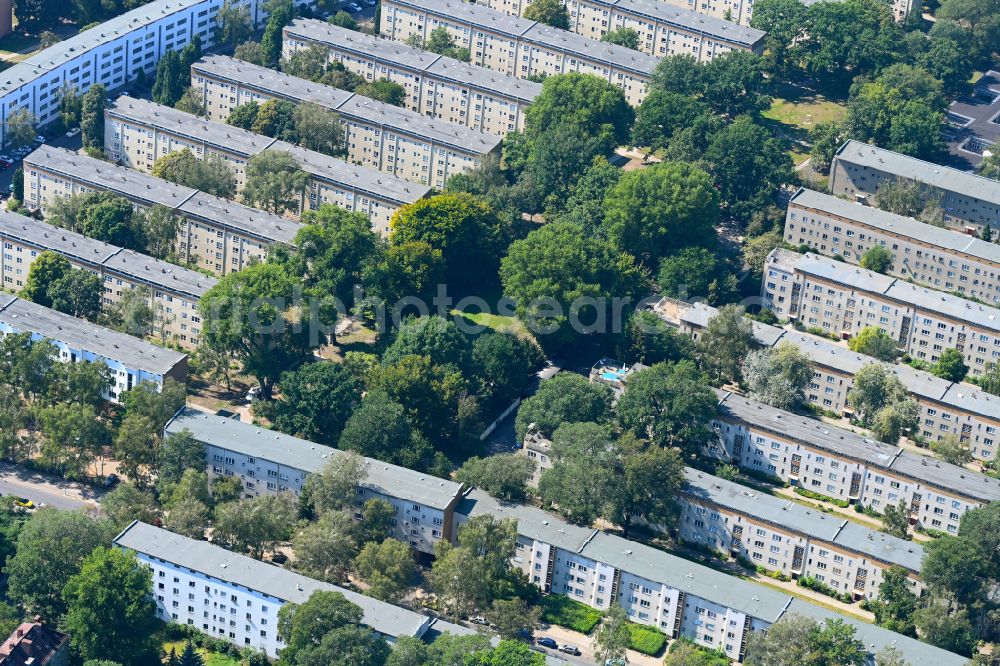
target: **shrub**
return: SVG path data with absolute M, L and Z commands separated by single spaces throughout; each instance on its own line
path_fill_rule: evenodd
M 812 577 L 806 576 L 798 578 L 797 585 L 807 588 L 839 600 L 845 603 L 853 603 L 853 597 L 849 592 L 841 593 L 820 581 Z
M 660 653 L 663 649 L 666 643 L 667 639 L 666 635 L 653 627 L 632 623 L 628 623 L 628 627 L 630 634 L 630 649 L 649 656 L 654 656 Z
M 799 487 L 796 487 L 794 492 L 799 495 L 816 500 L 830 503 L 842 508 L 846 508 L 850 506 L 849 502 L 845 500 L 840 500 Z
M 539 602 L 542 609 L 542 621 L 553 624 L 586 634 L 590 634 L 600 621 L 602 617 L 601 612 L 584 604 L 561 595 L 554 594 L 543 597 Z

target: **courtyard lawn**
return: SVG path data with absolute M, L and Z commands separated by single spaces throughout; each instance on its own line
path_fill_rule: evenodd
M 771 107 L 761 114 L 764 123 L 770 127 L 775 134 L 786 142 L 788 152 L 794 164 L 798 166 L 808 159 L 811 146 L 809 142 L 809 133 L 816 125 L 842 120 L 846 115 L 846 105 L 828 99 L 819 94 L 799 87 L 785 84 L 781 86 L 774 96 Z
M 224 654 L 208 651 L 202 648 L 196 648 L 196 650 L 204 659 L 205 666 L 241 666 L 241 661 Z M 186 645 L 186 641 L 172 641 L 163 643 L 162 650 L 168 655 L 172 647 L 179 658 L 182 653 Z

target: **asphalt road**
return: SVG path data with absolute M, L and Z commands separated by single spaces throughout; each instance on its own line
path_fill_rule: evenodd
M 20 478 L 15 474 L 5 472 L 0 475 L 0 495 L 10 495 L 28 498 L 37 504 L 40 502 L 46 505 L 61 509 L 74 510 L 93 506 L 93 503 L 82 499 L 77 494 L 64 491 L 47 483 L 38 483 Z

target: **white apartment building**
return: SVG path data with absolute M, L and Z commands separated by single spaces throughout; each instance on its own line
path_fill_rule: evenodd
M 203 48 L 215 44 L 217 25 L 216 18 L 224 0 L 157 0 L 111 19 L 36 53 L 0 73 L 0 144 L 9 118 L 16 109 L 27 109 L 41 126 L 58 118 L 62 86 L 71 86 L 81 95 L 98 82 L 111 91 L 133 81 L 140 71 L 151 74 L 161 57 L 169 50 L 179 51 L 196 36 L 200 37 Z M 268 17 L 259 0 L 240 0 L 235 4 L 248 7 L 255 26 Z M 309 6 L 313 0 L 296 0 L 296 6 Z
M 648 84 L 659 58 L 624 47 L 608 43 L 473 4 L 448 0 L 387 0 L 382 4 L 380 33 L 396 41 L 405 41 L 414 36 L 426 41 L 435 28 L 444 27 L 460 47 L 470 48 L 471 63 L 508 75 L 524 79 L 538 75 L 551 75 L 575 72 L 597 76 L 620 88 L 631 105 L 638 105 L 645 98 Z
M 987 394 L 971 384 L 953 383 L 903 364 L 888 366 L 921 407 L 920 430 L 915 434 L 926 440 L 940 439 L 947 435 L 953 435 L 968 444 L 973 455 L 982 460 L 990 460 L 997 455 L 997 436 L 1000 423 L 1000 398 Z M 805 393 L 811 403 L 826 410 L 850 414 L 847 394 L 852 386 L 854 374 L 864 366 L 877 362 L 873 358 L 852 352 L 840 344 L 817 336 L 781 329 L 754 321 L 753 330 L 758 344 L 767 348 L 787 341 L 798 347 L 812 360 L 815 378 Z M 718 311 L 714 308 L 701 304 L 690 304 L 663 298 L 653 309 L 663 319 L 696 339 Z
M 1000 480 L 868 438 L 851 431 L 775 408 L 734 393 L 720 390 L 718 412 L 713 424 L 722 446 L 721 456 L 740 467 L 841 500 L 861 504 L 882 513 L 888 505 L 897 506 L 902 501 L 910 508 L 910 522 L 925 528 L 957 534 L 960 518 L 966 511 L 1000 500 Z
M 471 517 L 483 515 L 516 520 L 518 536 L 513 564 L 546 594 L 561 594 L 602 611 L 615 602 L 625 609 L 631 621 L 656 627 L 671 637 L 685 636 L 702 646 L 724 650 L 733 660 L 742 661 L 750 632 L 764 630 L 785 615 L 795 613 L 821 621 L 838 618 L 853 626 L 871 654 L 891 643 L 903 652 L 907 661 L 914 666 L 965 663 L 961 657 L 850 617 L 837 615 L 773 589 L 727 575 L 677 556 L 597 530 L 573 525 L 557 516 L 530 506 L 501 503 L 479 490 L 470 490 L 455 512 L 456 530 Z
M 791 500 L 779 498 L 690 468 L 685 468 L 686 485 L 680 493 L 681 512 L 678 533 L 681 539 L 748 560 L 754 564 L 796 579 L 803 576 L 812 577 L 840 593 L 849 593 L 856 599 L 877 599 L 884 572 L 892 566 L 903 567 L 908 571 L 914 593 L 919 596 L 923 587 L 919 577 L 924 548 L 919 545 L 798 504 Z
M 197 347 L 202 322 L 197 308 L 200 297 L 217 283 L 215 279 L 192 270 L 112 245 L 14 213 L 2 211 L 0 215 L 0 240 L 3 244 L 0 266 L 4 289 L 15 292 L 23 288 L 31 264 L 41 252 L 50 251 L 63 255 L 75 268 L 87 269 L 104 279 L 103 306 L 110 306 L 120 301 L 125 292 L 142 287 L 149 290 L 149 305 L 154 315 L 154 337 L 179 344 L 186 348 Z
M 343 28 L 318 20 L 296 19 L 283 31 L 283 57 L 289 58 L 299 50 L 318 45 L 328 50 L 330 63 L 339 62 L 348 70 L 370 81 L 387 79 L 403 86 L 406 92 L 403 108 L 425 116 L 464 126 L 493 135 L 503 136 L 512 131 L 523 129 L 526 109 L 541 91 L 541 85 L 394 42 Z
M 778 248 L 770 253 L 765 264 L 766 275 L 762 285 L 762 294 L 768 307 L 781 319 L 796 320 L 808 326 L 821 328 L 829 334 L 848 340 L 869 325 L 883 330 L 895 339 L 904 353 L 934 364 L 945 349 L 954 348 L 962 352 L 973 375 L 980 375 L 989 365 L 1000 362 L 1000 309 L 984 305 L 942 292 L 932 291 L 911 283 L 808 253 L 804 255 Z
M 217 156 L 231 166 L 240 190 L 246 182 L 246 166 L 251 157 L 265 150 L 289 152 L 310 177 L 300 201 L 298 211 L 314 210 L 324 203 L 334 204 L 347 210 L 367 215 L 376 231 L 387 235 L 391 217 L 399 207 L 416 201 L 430 194 L 431 187 L 410 182 L 310 150 L 214 121 L 207 120 L 164 106 L 131 97 L 122 97 L 105 112 L 105 150 L 110 160 L 141 171 L 151 171 L 156 159 L 175 151 L 188 149 L 198 158 Z
M 553 464 L 550 451 L 551 441 L 539 432 L 530 427 L 521 446 L 516 452 L 535 462 L 531 477 L 527 482 L 530 487 L 537 488 L 542 474 L 546 470 L 552 468 Z
M 1000 182 L 962 171 L 928 162 L 857 141 L 852 140 L 845 143 L 836 153 L 831 168 L 829 186 L 831 194 L 866 203 L 873 198 L 879 185 L 883 182 L 897 178 L 912 180 L 921 183 L 933 194 L 939 196 L 945 223 L 949 228 L 965 233 L 979 233 L 987 224 L 995 230 L 1000 226 Z
M 693 56 L 702 62 L 732 50 L 747 50 L 759 53 L 763 50 L 764 32 L 748 27 L 753 0 L 706 0 L 700 3 L 693 0 L 564 0 L 570 20 L 570 31 L 597 40 L 610 31 L 624 28 L 635 30 L 639 37 L 639 49 L 645 53 L 659 57 L 681 53 Z M 532 0 L 478 0 L 478 4 L 515 16 L 522 16 Z
M 46 341 L 54 346 L 59 361 L 68 363 L 85 362 L 104 363 L 111 372 L 111 383 L 103 393 L 105 400 L 118 404 L 123 393 L 144 382 L 151 383 L 160 391 L 167 378 L 185 384 L 187 379 L 187 355 L 149 343 L 138 338 L 109 329 L 8 294 L 0 293 L 0 337 L 11 334 L 30 334 L 32 341 Z
M 263 652 L 269 657 L 276 658 L 284 645 L 278 634 L 278 612 L 286 603 L 301 604 L 317 591 L 338 593 L 363 610 L 362 623 L 391 643 L 400 636 L 421 637 L 433 623 L 434 619 L 337 586 L 306 577 L 277 566 L 226 550 L 205 541 L 191 539 L 145 523 L 135 521 L 115 538 L 114 545 L 135 555 L 152 573 L 152 593 L 155 598 L 159 617 L 165 622 L 187 625 L 213 637 L 225 640 L 240 648 L 249 647 Z
M 672 636 L 685 635 L 703 645 L 723 649 L 736 660 L 742 656 L 749 631 L 765 629 L 787 612 L 795 612 L 822 620 L 832 617 L 822 610 L 774 590 L 729 576 L 658 550 L 589 528 L 574 526 L 555 515 L 533 507 L 500 503 L 478 489 L 462 493 L 461 485 L 369 459 L 368 476 L 361 489 L 368 489 L 399 507 L 423 501 L 422 511 L 437 507 L 449 528 L 440 538 L 455 539 L 461 526 L 471 517 L 485 515 L 517 521 L 518 539 L 513 563 L 546 593 L 564 594 L 596 608 L 605 608 L 617 601 L 635 622 L 656 626 Z M 246 493 L 293 491 L 301 486 L 307 472 L 320 469 L 326 460 L 342 452 L 229 419 L 184 409 L 167 427 L 167 432 L 189 431 L 195 439 L 204 443 L 212 474 L 240 475 Z M 860 638 L 873 653 L 889 643 L 899 647 L 913 666 L 964 664 L 961 658 L 931 646 L 846 617 L 835 616 L 855 626 Z M 413 548 L 426 553 L 432 544 L 417 542 Z M 259 479 L 272 479 L 273 488 L 256 486 Z
M 309 102 L 327 110 L 339 117 L 344 134 L 343 142 L 348 162 L 382 171 L 406 180 L 443 189 L 448 177 L 477 168 L 488 155 L 499 155 L 502 138 L 404 109 L 352 93 L 223 56 L 207 56 L 192 66 L 192 85 L 201 95 L 209 119 L 225 122 L 235 107 L 251 102 L 262 103 L 276 99 L 298 103 Z
M 246 267 L 253 261 L 264 261 L 275 244 L 290 248 L 301 225 L 286 218 L 166 181 L 142 172 L 110 164 L 101 160 L 53 146 L 43 146 L 24 159 L 25 205 L 47 213 L 54 200 L 90 192 L 106 191 L 125 197 L 138 209 L 146 210 L 158 206 L 171 210 L 178 219 L 179 225 L 174 251 L 181 260 L 222 276 Z
M 850 264 L 858 264 L 866 251 L 877 244 L 892 252 L 893 260 L 887 274 L 935 289 L 955 292 L 993 303 L 1000 303 L 1000 246 L 963 233 L 944 229 L 833 196 L 801 188 L 789 201 L 784 232 L 786 242 L 798 246 L 805 245 L 822 254 L 842 257 Z
M 342 451 L 234 420 L 185 408 L 173 418 L 164 429 L 168 433 L 188 432 L 205 446 L 209 478 L 236 476 L 241 480 L 245 497 L 284 492 L 300 493 L 309 475 L 321 471 L 330 461 L 346 454 Z M 452 513 L 461 496 L 461 485 L 370 458 L 366 460 L 367 478 L 356 491 L 354 519 L 361 519 L 361 508 L 368 499 L 384 499 L 396 508 L 397 516 L 395 537 L 422 553 L 433 554 L 434 543 L 452 538 Z

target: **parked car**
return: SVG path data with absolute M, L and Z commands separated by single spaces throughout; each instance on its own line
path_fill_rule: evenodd
M 36 508 L 34 502 L 27 498 L 20 497 L 15 499 L 15 504 L 20 507 L 25 508 L 31 509 L 32 508 Z
M 73 128 L 72 128 L 66 132 L 66 137 L 73 137 L 80 133 L 80 131 L 81 131 L 79 127 L 75 127 Z
M 579 656 L 581 653 L 579 649 L 575 645 L 569 644 L 563 644 L 557 649 L 561 652 L 575 656 Z
M 34 141 L 38 144 L 43 144 L 45 141 L 45 137 L 41 135 L 36 135 Z
M 13 163 L 12 161 L 0 158 L 0 168 L 1 168 L 5 169 L 11 167 Z
M 9 163 L 13 163 L 14 159 L 9 155 L 5 154 L 1 154 L 3 155 L 0 155 L 0 161 L 8 162 Z
M 543 636 L 538 638 L 535 642 L 540 646 L 552 649 L 558 649 L 559 647 L 557 642 L 553 638 Z
M 120 483 L 120 479 L 118 475 L 112 473 L 107 476 L 104 481 L 103 484 L 105 488 L 112 488 L 116 486 Z
M 481 616 L 474 616 L 470 618 L 470 622 L 475 624 L 484 625 L 488 625 L 488 622 L 485 617 Z
M 258 384 L 249 389 L 245 397 L 247 403 L 251 402 L 259 397 L 261 388 Z
M 377 5 L 378 4 L 378 0 L 363 0 L 364 4 L 368 6 L 373 7 Z
M 362 7 L 355 2 L 353 2 L 347 5 L 348 11 L 355 13 L 362 11 Z

